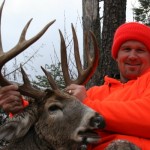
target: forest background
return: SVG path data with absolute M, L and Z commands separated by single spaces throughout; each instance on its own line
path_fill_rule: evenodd
M 96 36 L 100 48 L 100 52 L 99 65 L 95 74 L 87 86 L 88 88 L 94 85 L 99 85 L 103 83 L 103 78 L 105 75 L 114 76 L 118 76 L 118 69 L 114 61 L 111 57 L 110 51 L 112 42 L 113 35 L 117 27 L 121 24 L 125 22 L 132 21 L 140 21 L 145 23 L 143 20 L 145 17 L 148 21 L 149 15 L 149 0 L 109 0 L 105 1 L 101 0 L 77 0 L 70 3 L 65 0 L 61 1 L 61 2 L 57 0 L 54 2 L 46 0 L 41 1 L 29 0 L 16 0 L 12 1 L 8 0 L 5 5 L 2 16 L 2 38 L 3 46 L 6 51 L 12 48 L 16 44 L 22 30 L 25 25 L 30 18 L 34 18 L 28 30 L 27 34 L 27 38 L 29 38 L 36 34 L 45 24 L 52 20 L 56 19 L 56 21 L 44 36 L 29 48 L 22 54 L 18 56 L 13 60 L 8 63 L 3 69 L 3 73 L 9 80 L 22 82 L 19 67 L 21 63 L 32 81 L 39 86 L 46 87 L 48 86 L 40 66 L 43 66 L 51 72 L 55 80 L 58 84 L 62 85 L 63 79 L 60 64 L 60 39 L 58 29 L 60 29 L 64 35 L 67 47 L 68 55 L 68 61 L 70 72 L 71 78 L 76 78 L 77 74 L 72 50 L 73 46 L 71 28 L 71 23 L 73 23 L 75 27 L 78 38 L 81 57 L 83 63 L 83 67 L 86 68 L 87 63 L 84 54 L 85 49 L 84 46 L 84 33 L 90 30 L 94 32 Z M 136 17 L 142 14 L 144 15 L 140 18 Z M 142 6 L 145 12 L 141 10 Z M 138 8 L 138 11 L 135 10 Z M 91 51 L 92 54 L 92 48 Z

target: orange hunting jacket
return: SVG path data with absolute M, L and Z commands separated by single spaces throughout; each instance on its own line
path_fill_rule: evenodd
M 92 145 L 88 150 L 103 150 L 112 140 L 119 139 L 124 139 L 128 140 L 132 142 L 138 146 L 143 150 L 150 150 L 150 69 L 135 80 L 131 80 L 124 84 L 117 80 L 106 76 L 104 85 L 98 86 L 93 87 L 87 91 L 87 98 L 83 102 L 104 116 L 106 123 L 105 129 L 98 131 L 101 137 L 100 142 L 96 145 Z

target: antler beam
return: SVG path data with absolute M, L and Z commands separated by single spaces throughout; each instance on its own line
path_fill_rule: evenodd
M 63 75 L 65 82 L 66 86 L 72 84 L 70 83 L 79 84 L 85 85 L 90 79 L 94 73 L 97 67 L 98 63 L 99 54 L 99 50 L 97 42 L 95 37 L 93 33 L 91 32 L 90 31 L 90 35 L 92 39 L 94 47 L 94 54 L 93 59 L 90 55 L 88 44 L 88 35 L 87 33 L 85 37 L 86 50 L 86 54 L 88 65 L 88 67 L 84 70 L 83 71 L 82 66 L 79 53 L 78 42 L 75 30 L 72 23 L 71 27 L 72 27 L 73 40 L 74 44 L 74 52 L 75 58 L 78 74 L 78 76 L 76 80 L 72 80 L 70 79 L 69 70 L 67 59 L 67 51 L 65 41 L 61 31 L 59 30 L 61 42 L 61 50 L 60 48 L 61 54 L 61 63 Z M 50 73 L 43 68 L 42 68 L 53 90 L 57 91 L 59 90 L 57 86 Z
M 55 21 L 56 20 L 54 20 L 50 22 L 38 33 L 33 37 L 28 40 L 25 39 L 28 28 L 32 20 L 32 19 L 28 21 L 28 22 L 22 31 L 20 38 L 17 44 L 12 49 L 7 52 L 5 52 L 3 51 L 1 35 L 1 24 L 2 12 L 5 1 L 6 0 L 4 0 L 0 8 L 0 70 L 1 70 L 5 63 L 7 62 L 22 52 L 26 49 L 32 44 L 38 40 L 47 30 Z M 38 90 L 34 89 L 30 84 L 27 84 L 27 82 L 24 82 L 24 85 L 20 86 L 19 87 L 19 92 L 20 90 L 21 94 L 25 94 L 26 96 L 30 96 L 34 98 L 38 98 L 44 94 Z M 1 83 L 0 81 L 1 86 L 3 86 L 10 85 L 11 83 L 3 77 L 2 73 L 0 72 L 0 77 Z M 27 76 L 23 70 L 24 69 L 20 69 L 22 70 L 23 78 L 26 79 L 27 79 Z
M 89 80 L 94 73 L 95 69 L 96 70 L 98 63 L 99 54 L 99 50 L 97 42 L 95 37 L 93 33 L 90 30 L 90 35 L 92 39 L 94 47 L 94 54 L 93 58 L 91 58 L 88 45 L 88 34 L 86 34 L 85 44 L 86 48 L 86 54 L 88 65 L 88 67 L 84 70 L 83 71 L 81 62 L 80 58 L 79 51 L 78 41 L 75 30 L 73 26 L 72 24 L 72 30 L 74 45 L 74 50 L 75 58 L 78 74 L 78 78 L 75 80 L 71 80 L 70 78 L 67 60 L 67 55 L 65 41 L 61 32 L 60 30 L 61 44 L 61 59 L 62 69 L 64 77 L 64 78 L 66 85 L 70 85 L 72 83 L 85 85 Z

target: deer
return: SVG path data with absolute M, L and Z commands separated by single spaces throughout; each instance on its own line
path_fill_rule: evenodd
M 35 88 L 31 83 L 25 71 L 21 65 L 21 70 L 23 81 L 22 85 L 18 84 L 19 88 L 18 89 L 21 94 L 29 97 L 33 99 L 33 100 L 29 102 L 29 106 L 27 107 L 21 112 L 8 119 L 4 124 L 0 126 L 0 138 L 9 142 L 7 146 L 2 149 L 5 150 L 69 150 L 86 149 L 88 143 L 97 143 L 100 138 L 98 134 L 93 130 L 105 128 L 105 122 L 102 116 L 90 108 L 86 106 L 74 97 L 64 90 L 59 89 L 51 75 L 47 70 L 41 67 L 46 76 L 49 83 L 51 87 L 50 89 L 43 90 Z M 91 58 L 88 54 L 88 47 L 87 50 L 88 65 L 87 69 L 83 70 L 81 66 L 81 62 L 79 53 L 77 36 L 75 30 L 72 23 L 72 32 L 73 36 L 75 57 L 77 65 L 78 74 L 78 78 L 74 80 L 70 79 L 69 74 L 67 60 L 67 54 L 65 42 L 62 32 L 59 30 L 61 42 L 60 46 L 61 52 L 61 59 L 62 69 L 66 86 L 72 83 L 85 84 L 90 78 L 95 70 L 98 63 L 98 51 L 99 51 L 95 36 L 91 31 L 90 34 L 94 47 L 94 51 L 95 55 Z M 18 43 L 12 49 L 7 52 L 3 51 L 1 38 L 0 41 L 0 68 L 1 70 L 4 64 L 22 52 L 32 44 L 38 40 L 47 30 L 56 20 L 49 22 L 38 34 L 26 41 L 26 33 L 31 21 L 30 19 L 24 28 L 20 36 Z M 0 85 L 3 86 L 13 84 L 5 78 L 0 71 Z M 2 12 L 5 2 L 4 0 L 1 6 L 0 11 L 0 19 L 1 21 Z M 87 38 L 86 41 L 87 44 Z
M 32 98 L 32 101 L 29 101 L 29 106 L 25 108 L 22 112 L 14 115 L 13 118 L 9 118 L 4 124 L 0 126 L 0 140 L 2 139 L 10 143 L 1 149 L 4 150 L 70 150 L 86 150 L 89 144 L 96 144 L 100 141 L 100 136 L 94 130 L 105 128 L 106 124 L 104 119 L 102 115 L 97 113 L 92 109 L 82 103 L 75 97 L 71 95 L 64 89 L 59 89 L 58 85 L 55 82 L 51 75 L 52 74 L 42 67 L 41 68 L 45 74 L 49 83 L 51 87 L 50 89 L 43 90 L 35 88 L 31 83 L 27 75 L 22 66 L 20 66 L 23 80 L 23 85 L 18 84 L 19 88 L 18 89 L 21 94 L 28 97 Z M 88 41 L 88 33 L 85 37 L 86 53 L 88 65 L 86 69 L 82 69 L 82 66 L 79 54 L 78 41 L 76 33 L 73 24 L 71 25 L 72 30 L 74 46 L 74 52 L 78 75 L 77 79 L 73 80 L 70 77 L 68 69 L 66 44 L 62 33 L 59 29 L 60 38 L 61 40 L 60 46 L 61 60 L 62 70 L 66 86 L 72 83 L 85 85 L 90 79 L 94 73 L 98 65 L 99 51 L 98 45 L 94 34 L 90 31 L 90 36 L 93 43 L 94 55 L 92 58 L 89 52 Z M 4 64 L 22 52 L 39 39 L 56 20 L 50 22 L 38 33 L 33 37 L 28 40 L 25 39 L 26 33 L 29 26 L 32 20 L 31 18 L 25 26 L 22 32 L 19 40 L 17 44 L 10 50 L 8 52 L 4 52 L 2 46 L 1 33 L 0 29 L 0 70 L 1 70 Z M 135 145 L 127 141 L 123 140 L 116 140 L 109 144 L 105 150 L 141 150 Z M 0 71 L 0 83 L 1 86 L 11 85 L 13 83 L 6 79 Z M 1 26 L 2 11 L 4 6 L 5 0 L 4 0 L 0 8 L 0 28 Z

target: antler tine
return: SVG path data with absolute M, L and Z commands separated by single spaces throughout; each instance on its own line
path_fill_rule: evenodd
M 66 85 L 69 85 L 70 83 L 69 77 L 70 79 L 69 71 L 68 67 L 67 58 L 66 46 L 64 38 L 61 31 L 59 30 L 61 42 L 61 50 L 60 48 L 61 52 L 61 62 L 62 70 L 64 78 Z
M 24 95 L 37 99 L 39 99 L 43 97 L 45 93 L 39 90 L 34 88 L 31 84 L 29 79 L 26 73 L 22 67 L 23 66 L 20 66 L 23 79 L 24 84 L 20 86 L 19 87 L 19 91 Z
M 42 67 L 41 67 L 43 71 L 47 77 L 48 81 L 51 86 L 51 88 L 55 91 L 59 90 L 55 82 L 50 73 L 51 72 L 49 72 Z
M 78 40 L 77 37 L 74 26 L 72 25 L 74 24 L 71 24 L 73 36 L 74 46 L 74 52 L 76 64 L 77 66 L 78 76 L 81 76 L 82 68 L 82 66 L 79 52 Z
M 86 54 L 87 55 L 88 67 L 84 70 L 83 71 L 81 61 L 79 53 L 78 41 L 75 30 L 72 24 L 72 29 L 74 45 L 74 52 L 75 58 L 78 74 L 78 78 L 75 80 L 71 80 L 69 74 L 68 70 L 67 57 L 66 47 L 64 39 L 62 34 L 60 31 L 61 43 L 61 61 L 62 69 L 64 77 L 64 78 L 66 85 L 70 85 L 72 83 L 78 84 L 82 84 L 85 85 L 90 79 L 94 73 L 97 67 L 99 59 L 99 50 L 98 45 L 96 39 L 96 38 L 92 32 L 90 30 L 90 36 L 91 36 L 94 47 L 94 54 L 93 58 L 91 58 L 88 45 L 88 41 L 87 39 L 88 35 L 86 33 L 85 38 L 86 36 L 85 40 Z
M 32 20 L 31 18 L 24 28 L 21 34 L 18 44 L 17 43 L 16 47 L 13 48 L 15 52 L 15 49 L 18 49 L 18 47 L 20 47 L 20 51 L 18 50 L 18 53 L 22 52 L 22 51 L 28 47 L 40 38 L 47 30 L 56 20 L 54 20 L 50 22 L 38 33 L 33 37 L 31 39 L 27 40 L 25 40 L 25 36 L 28 28 Z M 22 44 L 21 47 L 20 46 L 20 44 Z

